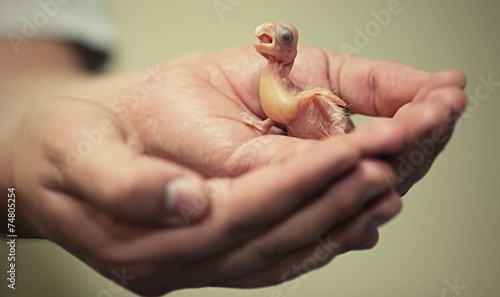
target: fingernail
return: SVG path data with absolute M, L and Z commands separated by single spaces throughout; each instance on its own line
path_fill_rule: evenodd
M 196 180 L 188 178 L 179 178 L 171 181 L 167 184 L 165 194 L 165 205 L 168 216 L 165 220 L 169 223 L 177 225 L 189 224 L 200 219 L 206 212 L 208 204 L 208 198 L 203 193 L 201 189 L 201 183 Z

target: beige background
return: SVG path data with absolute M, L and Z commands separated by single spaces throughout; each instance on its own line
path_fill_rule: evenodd
M 329 265 L 294 282 L 275 287 L 253 290 L 200 289 L 175 292 L 169 296 L 270 296 L 276 289 L 289 296 L 500 296 L 500 198 L 499 163 L 497 155 L 499 143 L 499 86 L 489 92 L 489 98 L 472 103 L 446 151 L 440 157 L 429 175 L 404 198 L 404 210 L 395 220 L 381 229 L 381 241 L 373 250 L 346 254 L 337 258 Z M 150 1 L 109 0 L 111 12 L 121 34 L 118 41 L 119 52 L 110 67 L 110 71 L 121 71 L 153 65 L 195 50 L 216 50 L 253 42 L 252 31 L 261 22 L 271 20 L 287 21 L 297 25 L 301 34 L 301 42 L 333 50 L 340 50 L 343 43 L 355 44 L 356 27 L 362 30 L 375 19 L 371 13 L 386 9 L 390 0 L 338 1 L 235 0 L 205 1 Z M 372 58 L 400 61 L 432 71 L 448 68 L 458 68 L 467 74 L 469 81 L 467 90 L 472 99 L 481 80 L 491 75 L 493 81 L 500 82 L 500 1 L 431 0 L 425 1 L 401 0 L 402 12 L 392 16 L 390 23 L 377 32 L 361 50 L 360 55 Z M 9 290 L 7 296 L 86 296 L 135 296 L 105 280 L 54 244 L 24 242 L 18 246 L 18 274 L 16 294 Z M 233 9 L 219 16 L 213 3 L 234 3 Z M 466 289 L 455 294 L 451 291 L 442 291 L 455 280 Z M 2 264 L 0 296 L 5 296 L 5 272 Z

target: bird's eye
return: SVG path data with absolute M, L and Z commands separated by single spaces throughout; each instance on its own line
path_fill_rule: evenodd
M 285 27 L 280 27 L 282 28 L 279 28 L 277 34 L 279 39 L 284 45 L 288 45 L 293 42 L 293 34 L 290 29 L 289 29 Z

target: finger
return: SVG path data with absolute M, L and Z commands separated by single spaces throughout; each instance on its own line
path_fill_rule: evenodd
M 191 222 L 201 217 L 207 209 L 208 201 L 201 193 L 201 189 L 196 189 L 197 182 L 194 174 L 179 166 L 169 163 L 157 158 L 151 158 L 131 152 L 128 147 L 118 142 L 113 145 L 105 143 L 95 155 L 83 162 L 68 175 L 68 181 L 73 187 L 73 193 L 104 209 L 110 214 L 126 220 L 146 223 L 155 222 L 162 222 L 170 224 L 182 224 Z M 186 217 L 181 209 L 187 209 L 191 207 L 195 210 Z
M 451 138 L 455 124 L 459 116 L 464 109 L 466 104 L 466 96 L 464 92 L 461 88 L 453 87 L 446 87 L 429 92 L 427 97 L 427 101 L 422 101 L 411 103 L 415 105 L 408 109 L 405 115 L 405 119 L 401 121 L 410 141 L 407 147 L 399 156 L 392 158 L 394 168 L 397 168 L 396 187 L 399 193 L 406 193 L 413 184 L 419 180 L 426 174 L 437 157 Z
M 201 217 L 206 212 L 208 204 L 200 189 L 190 186 L 189 179 L 195 184 L 199 184 L 199 176 L 184 168 L 157 158 L 145 156 L 142 151 L 143 147 L 135 131 L 110 111 L 94 102 L 75 103 L 74 108 L 78 108 L 78 104 L 82 104 L 81 117 L 68 124 L 74 126 L 72 131 L 81 129 L 80 136 L 71 135 L 68 140 L 67 154 L 55 154 L 52 158 L 58 169 L 59 179 L 55 186 L 102 209 L 108 214 L 124 220 L 144 223 L 159 222 L 171 224 L 185 224 L 183 216 L 178 205 L 196 206 L 197 212 L 193 213 L 190 219 L 195 220 Z M 106 120 L 106 125 L 101 124 Z
M 420 103 L 427 105 L 430 108 L 434 107 L 432 104 L 437 102 L 445 104 L 441 107 L 445 107 L 443 116 L 442 118 L 447 119 L 453 117 L 457 119 L 467 104 L 465 96 L 464 88 L 466 84 L 466 78 L 463 73 L 455 70 L 445 70 L 433 74 L 427 82 L 423 86 L 416 96 L 413 103 L 404 106 L 398 111 L 394 117 L 398 119 L 404 119 L 407 112 Z M 454 91 L 457 95 L 447 94 L 445 93 L 440 96 L 432 96 L 433 93 L 440 92 L 444 90 L 449 90 Z
M 406 106 L 404 110 L 398 111 L 394 118 L 400 119 L 404 119 L 409 111 L 415 108 L 422 108 L 422 105 L 426 106 L 430 109 L 435 109 L 442 114 L 440 118 L 451 122 L 456 120 L 466 107 L 467 102 L 464 90 L 466 79 L 462 73 L 454 70 L 445 70 L 432 75 L 431 79 L 425 84 L 415 98 L 415 102 Z
M 344 221 L 356 215 L 363 209 L 370 206 L 374 199 L 386 192 L 390 192 L 390 185 L 386 176 L 392 169 L 381 162 L 363 161 L 356 169 L 343 179 L 336 182 L 318 199 L 302 207 L 290 218 L 269 230 L 257 240 L 249 244 L 241 252 L 243 256 L 239 258 L 249 262 L 243 265 L 247 267 L 279 258 L 290 251 L 294 250 L 306 245 L 331 229 L 339 225 Z
M 355 146 L 345 138 L 337 137 L 335 141 L 313 142 L 296 149 L 293 154 L 283 155 L 281 159 L 274 158 L 271 164 L 261 171 L 255 170 L 232 181 L 229 187 L 221 188 L 215 199 L 225 207 L 229 215 L 226 219 L 230 226 L 234 227 L 234 237 L 245 237 L 261 228 L 266 228 L 271 223 L 287 215 L 301 205 L 319 196 L 348 171 L 356 165 L 358 161 L 359 152 Z
M 126 255 L 131 258 L 152 259 L 156 257 L 163 257 L 175 261 L 182 255 L 182 259 L 192 259 L 205 258 L 208 253 L 216 253 L 245 241 L 264 231 L 274 224 L 282 220 L 296 211 L 298 207 L 313 200 L 355 166 L 358 161 L 359 151 L 348 141 L 344 141 L 341 136 L 332 141 L 316 142 L 309 147 L 305 147 L 302 152 L 264 167 L 252 171 L 233 179 L 211 179 L 203 184 L 203 192 L 208 198 L 210 202 L 210 212 L 204 219 L 202 224 L 197 224 L 181 229 L 169 229 L 167 233 L 159 230 L 150 234 L 145 234 L 140 242 L 132 248 L 122 249 L 120 255 Z M 137 254 L 136 250 L 148 250 L 148 253 Z M 188 247 L 184 242 L 191 242 Z M 168 245 L 168 249 L 163 248 Z
M 235 245 L 264 230 L 270 225 L 292 213 L 300 204 L 308 202 L 355 165 L 358 160 L 359 152 L 348 142 L 339 137 L 332 148 L 332 142 L 316 142 L 314 146 L 290 159 L 252 171 L 233 180 L 221 179 L 214 179 L 207 182 L 193 181 L 191 189 L 201 189 L 203 197 L 208 197 L 210 210 L 201 224 L 192 224 L 183 228 L 156 229 L 148 227 L 135 233 L 125 228 L 113 228 L 112 232 L 117 232 L 119 237 L 129 238 L 128 245 L 122 245 L 119 240 L 107 242 L 107 247 L 99 250 L 100 258 L 121 261 L 146 261 L 160 258 L 174 262 L 180 259 L 192 259 L 203 258 L 210 254 Z M 167 182 L 179 176 L 189 175 L 182 168 L 153 159 L 141 158 L 130 152 L 119 137 L 108 135 L 97 148 L 63 177 L 73 186 L 65 191 L 78 194 L 85 200 L 91 201 L 94 208 L 117 215 L 122 219 L 130 217 L 146 222 L 165 217 L 165 186 Z M 196 212 L 196 205 L 187 208 L 180 206 L 180 212 L 189 217 L 192 211 Z M 79 212 L 82 217 L 90 215 L 83 210 Z M 95 225 L 92 230 L 100 230 L 99 225 Z M 92 177 L 92 183 L 88 184 L 89 176 Z
M 371 116 L 378 116 L 391 117 L 400 107 L 409 102 L 411 102 L 421 87 L 430 78 L 430 73 L 423 70 L 400 63 L 374 60 L 349 55 L 330 51 L 325 51 L 329 67 L 328 71 L 331 84 L 334 92 L 347 102 L 350 109 L 359 113 Z
M 377 199 L 370 209 L 346 222 L 326 235 L 317 238 L 310 244 L 292 253 L 291 253 L 267 266 L 240 275 L 234 274 L 229 278 L 214 282 L 212 285 L 228 287 L 245 287 L 249 288 L 273 285 L 288 281 L 310 271 L 324 266 L 337 256 L 355 248 L 370 248 L 374 246 L 378 239 L 377 226 L 397 214 L 401 207 L 401 202 L 398 195 L 390 193 Z
M 408 146 L 410 139 L 405 131 L 404 126 L 391 120 L 380 120 L 376 119 L 357 128 L 347 136 L 360 147 L 364 157 L 383 157 L 392 155 L 403 151 Z
M 213 278 L 229 275 L 233 276 L 240 273 L 258 269 L 310 244 L 329 230 L 334 229 L 350 218 L 356 217 L 359 212 L 368 212 L 372 214 L 372 210 L 378 202 L 372 201 L 383 193 L 390 192 L 390 186 L 383 173 L 390 168 L 378 162 L 365 162 L 344 179 L 338 181 L 320 198 L 302 207 L 284 221 L 268 229 L 260 236 L 229 252 L 225 252 L 218 256 L 213 256 L 203 263 L 196 263 L 196 270 L 203 271 L 210 268 Z M 378 215 L 373 215 L 374 220 L 373 224 L 381 224 L 394 215 L 400 208 L 379 211 Z
M 466 106 L 466 96 L 463 90 L 464 78 L 459 71 L 444 71 L 433 75 L 417 95 L 415 101 L 405 106 L 394 115 L 395 121 L 373 121 L 354 130 L 350 136 L 361 148 L 365 156 L 388 155 L 403 151 L 407 147 L 421 141 L 439 143 L 438 147 L 442 148 L 449 137 L 450 130 Z
M 395 117 L 401 124 L 405 130 L 408 138 L 413 140 L 418 139 L 433 133 L 435 134 L 447 126 L 453 126 L 464 109 L 466 105 L 466 95 L 464 91 L 457 87 L 442 87 L 444 88 L 434 89 L 427 94 L 424 100 L 417 101 L 413 103 L 406 109 L 402 115 L 398 114 Z
M 450 69 L 448 70 L 443 70 L 432 74 L 427 81 L 423 85 L 421 89 L 415 97 L 415 101 L 426 100 L 430 91 L 446 87 L 455 87 L 463 90 L 466 85 L 466 79 L 465 75 L 461 72 L 457 70 Z

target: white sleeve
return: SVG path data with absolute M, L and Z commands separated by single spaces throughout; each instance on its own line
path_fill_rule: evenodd
M 36 38 L 65 40 L 76 43 L 92 51 L 107 55 L 112 51 L 114 40 L 114 29 L 108 17 L 104 1 L 98 0 L 0 0 L 0 38 L 8 39 L 11 43 L 14 50 L 22 50 L 22 46 L 31 40 Z

